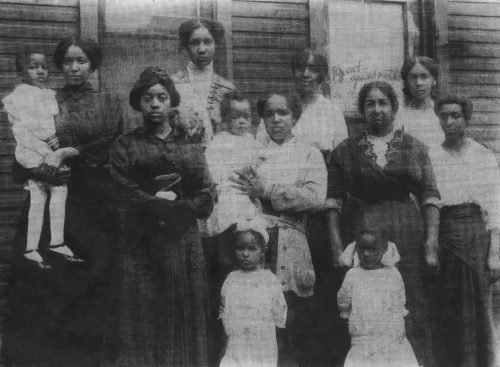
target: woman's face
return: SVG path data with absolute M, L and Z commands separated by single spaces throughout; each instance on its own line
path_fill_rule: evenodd
M 365 119 L 368 125 L 368 130 L 378 135 L 390 132 L 392 129 L 392 123 L 394 119 L 394 113 L 392 109 L 392 105 L 389 97 L 377 88 L 372 88 L 367 95 L 364 102 Z
M 440 125 L 445 135 L 446 141 L 450 142 L 454 142 L 461 139 L 465 136 L 466 128 L 466 120 L 462 110 L 462 106 L 458 104 L 453 103 L 451 104 L 445 104 L 441 105 L 438 112 L 438 116 L 440 121 Z
M 204 27 L 200 27 L 193 31 L 190 37 L 188 46 L 187 50 L 189 54 L 190 59 L 196 66 L 203 67 L 208 65 L 212 62 L 215 52 L 216 45 L 214 39 L 208 29 Z
M 65 55 L 63 63 L 63 74 L 65 78 L 67 85 L 74 86 L 78 86 L 82 85 L 87 82 L 92 72 L 90 62 L 86 55 L 80 47 L 72 45 L 68 49 Z
M 251 124 L 251 111 L 249 102 L 245 100 L 246 101 L 232 101 L 231 104 L 230 118 L 228 130 L 233 135 L 242 136 L 249 132 Z
M 271 139 L 278 144 L 282 144 L 285 140 L 291 136 L 293 125 L 293 118 L 291 110 L 289 109 L 287 101 L 285 97 L 278 95 L 271 95 L 267 101 L 266 108 L 264 111 L 263 117 L 267 132 Z
M 141 95 L 140 104 L 141 110 L 145 123 L 156 125 L 158 125 L 168 121 L 168 116 L 171 109 L 170 106 L 170 97 L 165 87 L 159 83 L 152 86 Z
M 419 101 L 424 101 L 431 98 L 431 94 L 432 88 L 436 81 L 435 79 L 425 67 L 419 63 L 416 63 L 410 71 L 407 77 L 406 81 L 409 93 L 410 93 L 412 100 Z
M 319 82 L 319 74 L 316 69 L 314 65 L 313 55 L 309 55 L 309 57 L 305 66 L 303 69 L 295 69 L 294 76 L 298 92 L 306 94 L 314 92 L 314 91 L 318 90 Z

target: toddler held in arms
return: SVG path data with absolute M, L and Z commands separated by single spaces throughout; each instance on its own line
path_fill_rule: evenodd
M 256 206 L 260 205 L 251 201 L 249 197 L 243 194 L 233 187 L 233 183 L 231 179 L 255 163 L 262 146 L 254 138 L 250 132 L 251 124 L 251 110 L 249 100 L 234 92 L 224 95 L 221 105 L 221 114 L 226 130 L 217 134 L 207 147 L 206 154 L 207 163 L 213 180 L 217 185 L 218 202 L 215 206 L 211 216 L 206 220 L 208 236 L 213 236 L 223 232 L 231 225 L 240 220 L 254 217 L 256 213 Z
M 20 165 L 28 169 L 37 169 L 41 164 L 46 164 L 64 169 L 69 169 L 62 165 L 64 158 L 64 148 L 60 148 L 58 139 L 55 134 L 55 125 L 54 116 L 58 115 L 59 111 L 54 91 L 48 88 L 48 68 L 45 55 L 39 51 L 24 50 L 18 53 L 16 60 L 16 69 L 21 78 L 21 83 L 17 85 L 13 91 L 2 100 L 10 122 L 12 126 L 13 134 L 16 141 L 15 158 Z M 43 224 L 45 204 L 49 197 L 50 225 L 51 239 L 48 250 L 56 253 L 71 261 L 80 261 L 66 245 L 64 239 L 65 208 L 67 193 L 67 186 L 55 184 L 34 179 L 29 179 L 27 183 L 30 193 L 30 206 L 28 218 L 27 246 L 24 255 L 27 261 L 43 269 L 51 268 L 41 255 L 38 248 Z
M 351 338 L 351 347 L 343 367 L 419 367 L 411 346 L 406 338 L 405 325 L 405 317 L 408 313 L 405 307 L 406 300 L 403 280 L 395 265 L 401 259 L 394 244 L 383 239 L 380 230 L 368 227 L 362 227 L 358 232 L 357 240 L 348 246 L 340 258 L 345 265 L 352 267 L 347 273 L 341 288 L 337 295 L 339 309 L 342 318 L 348 319 Z

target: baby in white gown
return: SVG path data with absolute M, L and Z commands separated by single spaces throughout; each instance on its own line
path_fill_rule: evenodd
M 214 236 L 223 232 L 233 224 L 241 220 L 254 217 L 256 213 L 256 207 L 249 197 L 242 194 L 234 188 L 231 178 L 236 178 L 236 171 L 240 171 L 253 165 L 259 153 L 263 147 L 254 138 L 250 133 L 251 121 L 250 101 L 234 92 L 225 95 L 221 104 L 221 113 L 228 130 L 217 134 L 207 147 L 206 154 L 207 163 L 213 180 L 217 185 L 218 200 L 211 215 L 205 222 L 206 228 L 200 222 L 200 228 L 203 235 L 207 237 Z
M 405 290 L 403 280 L 395 265 L 400 259 L 395 244 L 382 240 L 379 230 L 365 228 L 360 230 L 357 241 L 348 246 L 341 257 L 341 261 L 346 265 L 353 267 L 347 273 L 342 286 L 337 295 L 339 309 L 342 317 L 348 319 L 351 338 L 351 347 L 343 367 L 419 367 L 411 346 L 406 337 L 405 328 L 405 317 L 408 313 L 405 307 Z

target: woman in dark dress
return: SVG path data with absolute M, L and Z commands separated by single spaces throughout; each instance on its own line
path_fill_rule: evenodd
M 172 108 L 178 106 L 180 98 L 172 81 L 164 71 L 154 68 L 146 68 L 130 92 L 130 105 L 143 114 L 144 126 L 121 137 L 115 142 L 111 155 L 111 172 L 124 203 L 128 206 L 124 240 L 120 249 L 121 290 L 120 303 L 120 350 L 117 365 L 121 367 L 132 366 L 150 367 L 207 366 L 207 324 L 209 307 L 204 258 L 196 218 L 207 217 L 212 210 L 214 197 L 213 187 L 207 169 L 202 146 L 177 139 L 168 121 L 168 116 Z M 157 176 L 170 175 L 177 184 L 171 186 L 166 182 L 160 183 Z
M 44 223 L 39 247 L 52 266 L 49 271 L 27 267 L 21 260 L 26 244 L 28 199 L 19 224 L 15 240 L 12 277 L 9 292 L 7 322 L 2 351 L 4 357 L 14 362 L 45 366 L 98 366 L 103 356 L 105 342 L 113 340 L 110 314 L 113 301 L 113 247 L 116 242 L 119 225 L 119 218 L 113 198 L 112 181 L 107 168 L 109 147 L 114 140 L 122 131 L 122 112 L 118 99 L 110 95 L 96 91 L 89 82 L 90 75 L 99 67 L 102 57 L 101 51 L 95 41 L 75 38 L 62 40 L 55 50 L 54 61 L 65 77 L 66 85 L 55 94 L 61 113 L 55 118 L 56 134 L 63 149 L 58 150 L 52 162 L 59 163 L 59 167 L 43 165 L 26 173 L 46 182 L 56 182 L 65 175 L 58 169 L 63 163 L 71 168 L 66 205 L 65 238 L 67 246 L 79 257 L 86 261 L 81 264 L 69 263 L 46 251 L 50 239 L 49 222 Z
M 358 103 L 359 112 L 365 116 L 367 131 L 358 136 L 347 139 L 334 150 L 328 162 L 329 176 L 328 198 L 336 200 L 340 212 L 343 200 L 348 193 L 357 204 L 353 219 L 355 223 L 368 224 L 382 229 L 389 240 L 395 243 L 401 255 L 400 269 L 405 285 L 409 314 L 406 318 L 406 328 L 408 337 L 420 364 L 428 365 L 431 359 L 431 346 L 428 336 L 430 332 L 426 296 L 424 285 L 424 265 L 435 271 L 437 264 L 437 244 L 439 213 L 437 206 L 439 195 L 426 147 L 416 139 L 393 127 L 394 116 L 398 109 L 397 98 L 393 89 L 387 82 L 373 82 L 365 85 L 360 91 Z M 338 212 L 329 228 L 334 259 L 331 261 L 336 264 L 342 247 Z M 411 197 L 411 193 L 418 200 L 420 208 Z

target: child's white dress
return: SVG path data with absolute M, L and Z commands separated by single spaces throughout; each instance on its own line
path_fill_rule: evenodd
M 405 290 L 402 278 L 398 270 L 394 267 L 385 267 L 373 270 L 367 270 L 360 267 L 355 267 L 348 271 L 342 286 L 337 296 L 341 317 L 348 318 L 351 338 L 351 347 L 343 367 L 419 367 L 413 351 L 406 337 L 404 317 L 409 313 L 405 308 Z
M 15 153 L 16 160 L 25 168 L 32 168 L 36 167 L 43 162 L 45 157 L 55 149 L 51 148 L 50 143 L 55 137 L 55 125 L 54 118 L 59 112 L 58 105 L 55 96 L 55 91 L 48 89 L 43 89 L 23 83 L 18 85 L 11 93 L 2 100 L 5 109 L 8 113 L 9 120 L 12 125 L 13 133 L 17 143 Z
M 225 353 L 219 367 L 277 367 L 278 353 L 275 327 L 285 328 L 287 313 L 287 307 L 279 280 L 271 271 L 263 269 L 251 272 L 245 272 L 240 270 L 230 273 L 223 285 L 221 293 L 221 307 L 220 314 L 228 340 Z

